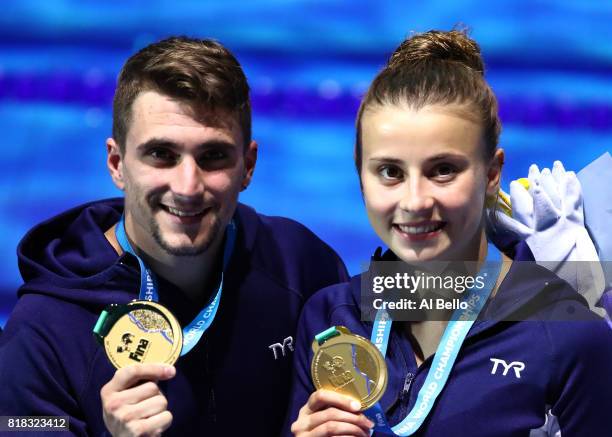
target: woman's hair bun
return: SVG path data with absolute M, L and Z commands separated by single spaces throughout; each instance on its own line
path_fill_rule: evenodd
M 413 35 L 404 41 L 395 51 L 388 60 L 387 68 L 393 69 L 399 67 L 405 68 L 411 65 L 429 61 L 448 61 L 461 63 L 484 76 L 484 64 L 482 59 L 479 45 L 472 39 L 467 34 L 466 30 L 454 30 L 446 32 L 432 30 L 427 32 Z

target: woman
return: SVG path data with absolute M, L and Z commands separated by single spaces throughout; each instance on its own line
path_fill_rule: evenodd
M 367 212 L 373 228 L 390 250 L 372 260 L 431 261 L 473 261 L 482 264 L 496 249 L 487 242 L 485 227 L 486 204 L 496 198 L 505 154 L 498 146 L 500 128 L 496 98 L 484 78 L 484 68 L 478 45 L 461 31 L 432 31 L 405 39 L 375 79 L 362 102 L 357 119 L 356 162 Z M 430 403 L 424 419 L 405 435 L 434 436 L 522 436 L 559 429 L 562 436 L 606 436 L 605 415 L 612 410 L 612 382 L 604 373 L 612 360 L 612 335 L 606 324 L 589 311 L 587 303 L 564 282 L 537 264 L 512 262 L 533 259 L 526 245 L 521 244 L 502 253 L 504 262 L 477 321 L 468 330 L 440 393 Z M 331 326 L 344 325 L 353 333 L 370 339 L 373 323 L 361 321 L 360 299 L 363 274 L 346 283 L 323 289 L 306 304 L 299 324 L 292 396 L 286 430 L 300 437 L 338 435 L 368 436 L 374 423 L 359 411 L 360 404 L 333 391 L 315 390 L 310 375 L 313 337 Z M 436 361 L 436 351 L 450 322 L 437 320 L 392 324 L 386 355 L 389 381 L 379 406 L 391 426 L 414 414 L 413 408 Z M 380 427 L 374 435 L 383 435 Z

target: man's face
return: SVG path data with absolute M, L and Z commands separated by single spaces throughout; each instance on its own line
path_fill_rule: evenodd
M 132 106 L 132 120 L 127 134 L 124 154 L 119 153 L 117 145 L 111 138 L 107 143 L 109 168 L 115 184 L 125 192 L 125 210 L 127 231 L 134 243 L 152 257 L 168 255 L 177 256 L 195 256 L 203 253 L 213 244 L 220 241 L 236 207 L 239 192 L 250 182 L 256 159 L 257 145 L 253 141 L 244 152 L 242 133 L 235 115 L 216 111 L 195 112 L 190 106 L 154 91 L 145 91 L 136 98 Z

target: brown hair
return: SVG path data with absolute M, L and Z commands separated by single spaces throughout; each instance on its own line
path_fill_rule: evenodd
M 183 37 L 170 37 L 145 47 L 128 59 L 120 72 L 113 102 L 113 137 L 123 153 L 132 114 L 132 104 L 140 92 L 153 90 L 185 102 L 197 109 L 203 108 L 212 111 L 221 110 L 236 114 L 244 138 L 245 148 L 251 142 L 251 109 L 248 84 L 244 73 L 239 63 L 229 50 L 214 40 Z
M 405 105 L 417 110 L 427 105 L 442 104 L 455 104 L 461 107 L 463 114 L 482 123 L 486 148 L 486 157 L 491 158 L 497 146 L 501 129 L 497 100 L 491 89 L 484 79 L 484 65 L 478 44 L 468 36 L 465 31 L 457 30 L 446 32 L 433 30 L 420 34 L 416 34 L 403 41 L 391 56 L 386 65 L 373 81 L 361 103 L 356 122 L 355 164 L 360 175 L 362 164 L 361 123 L 364 112 L 369 108 L 386 104 Z

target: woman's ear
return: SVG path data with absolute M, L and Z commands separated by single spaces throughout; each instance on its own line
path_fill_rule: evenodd
M 488 199 L 495 199 L 500 188 L 501 178 L 501 174 L 504 162 L 505 156 L 504 149 L 499 148 L 495 151 L 494 155 L 490 161 L 487 170 L 487 187 L 486 191 Z

